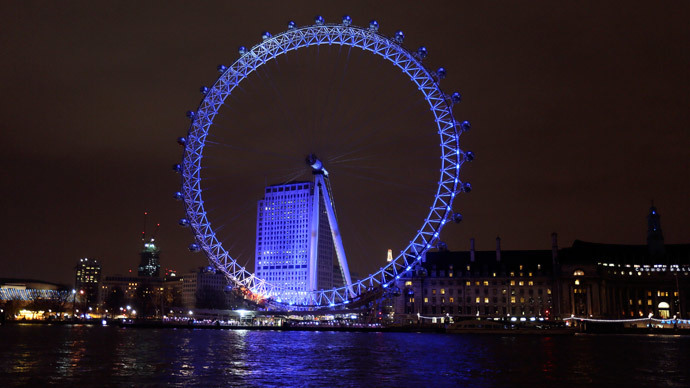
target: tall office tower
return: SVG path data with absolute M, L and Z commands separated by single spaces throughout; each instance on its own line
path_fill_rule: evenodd
M 258 202 L 256 241 L 255 270 L 257 276 L 278 287 L 295 292 L 308 291 L 308 270 L 309 226 L 310 216 L 312 212 L 312 182 L 298 182 L 292 184 L 268 186 L 265 190 L 264 198 Z
M 140 263 L 138 267 L 138 276 L 143 277 L 156 277 L 156 278 L 160 276 L 160 265 L 159 261 L 160 251 L 154 242 L 153 238 L 148 242 L 144 243 L 144 247 L 140 254 L 141 258 Z
M 258 202 L 256 241 L 255 270 L 257 276 L 285 290 L 299 292 L 344 286 L 343 276 L 335 252 L 332 233 L 323 196 L 319 196 L 319 209 L 314 213 L 314 182 L 297 182 L 288 184 L 270 186 L 266 187 L 264 198 Z M 309 280 L 310 271 L 309 263 L 311 244 L 314 239 L 317 253 L 316 268 L 316 285 L 311 287 Z M 318 222 L 318 238 L 312 239 L 310 231 L 315 222 Z
M 93 305 L 98 301 L 99 284 L 101 276 L 101 266 L 97 260 L 88 258 L 81 258 L 75 268 L 75 289 L 83 298 L 87 306 Z
M 256 233 L 255 272 L 258 277 L 277 287 L 279 291 L 277 295 L 281 300 L 300 302 L 307 292 L 348 286 L 349 295 L 353 295 L 351 280 L 338 225 L 328 173 L 318 159 L 312 154 L 307 159 L 307 163 L 312 169 L 314 176 L 314 182 L 297 182 L 266 187 L 264 197 L 258 204 Z

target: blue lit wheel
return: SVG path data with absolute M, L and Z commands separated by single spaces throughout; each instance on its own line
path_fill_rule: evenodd
M 190 251 L 203 251 L 213 266 L 222 271 L 231 283 L 245 291 L 247 297 L 277 306 L 284 303 L 279 296 L 285 291 L 258 277 L 237 262 L 225 248 L 213 228 L 202 198 L 202 158 L 209 131 L 221 107 L 242 81 L 275 58 L 294 50 L 323 45 L 357 48 L 374 54 L 388 61 L 401 70 L 413 83 L 428 103 L 440 141 L 441 165 L 437 188 L 430 209 L 421 226 L 404 249 L 385 266 L 351 285 L 332 289 L 306 292 L 300 299 L 289 301 L 293 308 L 313 308 L 343 305 L 360 301 L 365 297 L 388 287 L 421 260 L 424 253 L 438 243 L 441 231 L 446 223 L 460 220 L 460 215 L 453 212 L 452 205 L 457 194 L 471 189 L 470 185 L 459 180 L 460 167 L 464 161 L 472 160 L 474 154 L 460 150 L 459 133 L 470 129 L 469 122 L 456 122 L 452 110 L 453 104 L 460 102 L 460 93 L 445 95 L 440 88 L 439 82 L 445 75 L 445 70 L 430 71 L 421 62 L 426 56 L 426 49 L 422 47 L 412 53 L 402 46 L 404 35 L 400 30 L 391 38 L 378 34 L 378 24 L 373 20 L 367 28 L 352 26 L 349 17 L 344 17 L 341 24 L 327 24 L 318 16 L 313 26 L 297 27 L 291 21 L 287 31 L 274 35 L 263 33 L 263 41 L 250 49 L 240 48 L 240 57 L 230 66 L 218 66 L 220 76 L 212 86 L 201 90 L 204 96 L 197 110 L 188 112 L 191 123 L 187 137 L 177 139 L 184 148 L 182 164 L 174 167 L 182 175 L 182 189 L 174 196 L 185 203 L 186 217 L 180 221 L 180 225 L 190 227 L 195 236 L 195 242 L 189 245 Z

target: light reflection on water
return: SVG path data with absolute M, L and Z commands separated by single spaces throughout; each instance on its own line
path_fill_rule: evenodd
M 690 386 L 690 337 L 668 336 L 595 336 L 553 337 L 519 336 L 515 337 L 398 333 L 280 332 L 274 331 L 163 329 L 124 329 L 115 327 L 79 326 L 8 325 L 0 327 L 0 386 L 51 385 L 64 386 L 284 386 L 344 387 L 373 386 L 470 386 L 474 387 L 555 386 Z

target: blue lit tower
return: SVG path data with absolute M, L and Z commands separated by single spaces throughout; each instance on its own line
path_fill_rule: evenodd
M 348 268 L 337 223 L 328 174 L 318 159 L 314 158 L 309 162 L 315 177 L 314 182 L 297 182 L 266 187 L 264 198 L 258 202 L 255 266 L 256 275 L 282 289 L 281 298 L 288 300 L 296 300 L 305 292 L 342 286 L 351 284 Z
M 311 198 L 312 184 L 308 182 L 298 182 L 284 185 L 267 186 L 265 190 L 264 198 L 258 202 L 256 238 L 255 270 L 256 275 L 282 288 L 289 294 L 307 291 L 308 265 L 309 218 L 312 204 Z

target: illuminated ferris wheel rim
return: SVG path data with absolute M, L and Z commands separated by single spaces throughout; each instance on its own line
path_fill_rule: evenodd
M 288 30 L 274 36 L 266 32 L 262 35 L 263 41 L 250 49 L 239 47 L 240 57 L 230 66 L 217 66 L 221 74 L 211 88 L 202 87 L 203 98 L 197 110 L 188 112 L 191 123 L 187 137 L 178 139 L 184 147 L 183 164 L 175 167 L 182 176 L 182 191 L 175 196 L 184 201 L 187 218 L 179 221 L 182 226 L 190 226 L 197 240 L 189 246 L 192 251 L 203 250 L 212 264 L 217 268 L 234 284 L 248 290 L 258 298 L 270 298 L 274 303 L 306 307 L 324 307 L 348 304 L 363 294 L 379 287 L 387 288 L 420 261 L 425 252 L 437 244 L 443 226 L 454 217 L 452 206 L 456 193 L 471 190 L 471 185 L 459 181 L 460 167 L 465 160 L 472 160 L 473 154 L 459 149 L 459 130 L 469 130 L 469 122 L 458 123 L 453 117 L 452 104 L 460 101 L 460 94 L 445 95 L 439 87 L 439 80 L 446 74 L 442 67 L 434 74 L 421 63 L 427 52 L 422 46 L 414 54 L 402 47 L 403 33 L 399 30 L 392 39 L 378 34 L 378 23 L 372 20 L 368 29 L 350 25 L 351 19 L 345 16 L 342 24 L 325 24 L 320 16 L 315 19 L 316 24 L 297 28 L 292 21 L 288 25 Z M 376 272 L 350 286 L 318 291 L 289 291 L 275 286 L 256 276 L 237 263 L 217 238 L 203 205 L 201 182 L 201 159 L 206 137 L 216 114 L 236 86 L 250 74 L 264 64 L 287 52 L 313 46 L 334 44 L 359 48 L 382 57 L 401 69 L 420 90 L 433 113 L 440 138 L 441 165 L 438 189 L 428 215 L 412 240 L 393 260 Z M 282 297 L 293 302 L 282 301 Z

